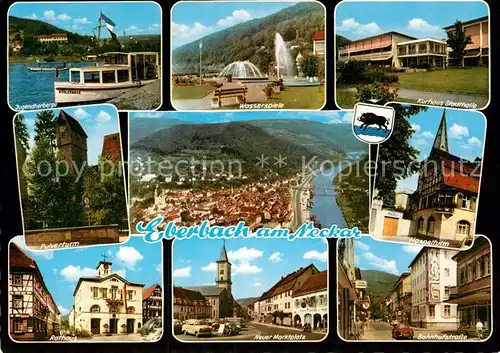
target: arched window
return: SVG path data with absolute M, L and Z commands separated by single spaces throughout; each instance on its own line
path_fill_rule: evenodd
M 420 217 L 418 220 L 418 233 L 423 233 L 424 231 L 424 221 L 423 217 Z
M 100 311 L 100 306 L 98 305 L 93 305 L 92 307 L 91 305 L 90 312 L 95 313 L 99 313 Z
M 465 220 L 462 220 L 457 223 L 457 227 L 456 234 L 459 235 L 468 236 L 470 231 L 470 224 L 469 222 Z
M 127 313 L 135 313 L 135 307 L 131 306 L 129 307 L 127 307 Z
M 430 234 L 434 234 L 435 225 L 435 221 L 434 217 L 431 216 L 428 220 L 427 227 L 427 233 Z

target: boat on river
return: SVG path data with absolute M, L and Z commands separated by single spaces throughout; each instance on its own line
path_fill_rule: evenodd
M 58 80 L 54 82 L 55 100 L 56 106 L 86 103 L 91 103 L 104 102 L 120 96 L 132 90 L 154 82 L 160 79 L 160 73 L 159 54 L 156 52 L 112 52 L 99 55 L 95 63 L 93 65 L 69 68 L 68 81 L 62 81 Z
M 43 72 L 47 72 L 63 71 L 67 70 L 71 67 L 65 63 L 57 63 L 47 62 L 41 63 L 43 62 L 38 62 L 37 61 L 36 66 L 27 66 L 28 71 Z

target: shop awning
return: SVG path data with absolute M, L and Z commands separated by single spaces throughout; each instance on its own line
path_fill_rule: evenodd
M 491 303 L 491 289 L 485 289 L 483 290 L 472 293 L 450 298 L 450 299 L 444 302 L 448 303 L 462 305 L 469 305 L 473 303 Z
M 482 54 L 478 53 L 477 54 L 471 55 L 465 55 L 464 58 L 475 58 L 480 56 Z

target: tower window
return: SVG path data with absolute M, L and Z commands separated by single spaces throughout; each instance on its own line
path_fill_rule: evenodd
M 222 268 L 220 271 L 221 276 L 222 275 L 224 274 L 224 270 Z

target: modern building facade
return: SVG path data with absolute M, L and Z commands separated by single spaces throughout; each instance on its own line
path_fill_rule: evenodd
M 459 325 L 459 319 L 457 309 L 457 304 L 448 303 L 452 287 L 456 286 L 456 262 L 453 258 L 457 251 L 434 248 L 424 247 L 417 255 L 409 266 L 411 274 L 412 307 L 411 312 L 411 325 L 416 327 L 431 328 L 438 328 L 441 330 L 456 330 Z
M 60 43 L 69 41 L 66 33 L 52 33 L 54 34 L 50 34 L 36 35 L 34 36 L 39 42 L 44 43 L 56 42 Z
M 447 64 L 447 46 L 446 41 L 430 38 L 425 38 L 421 39 L 417 39 L 399 42 L 397 45 L 397 59 L 398 63 L 394 66 L 401 67 L 413 68 L 424 67 L 421 65 L 427 65 L 430 67 L 445 67 Z
M 328 322 L 328 273 L 327 270 L 311 275 L 300 288 L 294 292 L 292 296 L 293 302 L 293 307 L 292 314 L 294 326 L 298 326 L 298 324 L 309 323 L 313 330 L 321 330 L 326 331 Z
M 149 319 L 153 318 L 162 317 L 163 300 L 162 293 L 162 289 L 159 284 L 155 284 L 143 290 L 143 303 L 142 301 L 143 309 L 143 323 L 147 322 Z
M 410 323 L 412 304 L 412 291 L 411 274 L 408 272 L 404 272 L 399 277 L 389 295 L 389 300 L 387 303 L 388 313 L 388 318 L 397 320 L 402 323 Z
M 450 299 L 446 302 L 458 306 L 458 315 L 460 319 L 460 330 L 470 331 L 475 332 L 475 326 L 480 319 L 483 324 L 485 332 L 491 332 L 492 326 L 492 270 L 491 245 L 488 239 L 483 236 L 476 236 L 474 244 L 470 250 L 459 252 L 453 258 L 457 265 L 457 285 L 451 288 Z M 487 338 L 487 333 L 483 338 Z
M 60 312 L 52 296 L 45 283 L 42 275 L 35 260 L 21 249 L 21 248 L 13 242 L 10 244 L 9 261 L 9 291 L 8 296 L 9 308 L 8 312 L 9 316 L 9 331 L 11 338 L 17 341 L 23 341 L 44 340 L 48 338 L 52 335 L 59 335 L 59 331 L 61 316 Z
M 466 53 L 462 63 L 463 66 L 489 65 L 489 20 L 488 16 L 482 17 L 463 22 L 462 23 L 463 29 L 466 35 L 470 35 L 472 42 L 465 47 Z M 446 32 L 451 32 L 455 30 L 455 24 L 443 28 Z
M 123 278 L 112 270 L 112 262 L 100 261 L 97 266 L 97 277 L 83 277 L 79 279 L 74 292 L 74 304 L 69 315 L 70 326 L 80 330 L 85 330 L 93 335 L 112 334 L 124 334 L 139 333 L 143 322 L 142 310 L 143 306 L 143 284 L 133 283 Z
M 388 65 L 392 67 L 401 67 L 401 62 L 398 58 L 398 43 L 416 39 L 416 38 L 397 32 L 392 31 L 378 35 L 353 41 L 338 48 L 339 62 L 346 62 L 352 60 L 367 61 L 377 65 Z

